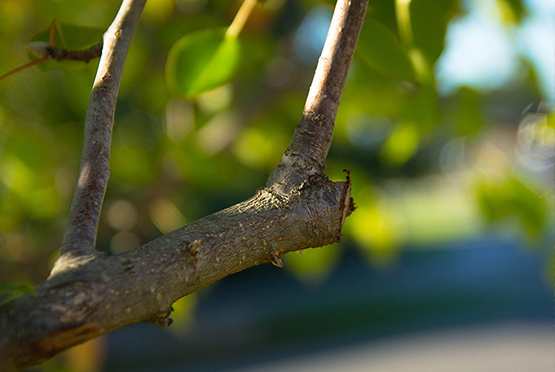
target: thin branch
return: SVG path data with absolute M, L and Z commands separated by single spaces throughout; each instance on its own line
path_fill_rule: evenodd
M 74 51 L 56 47 L 54 40 L 55 21 L 53 21 L 50 28 L 49 39 L 49 43 L 43 42 L 30 42 L 27 47 L 33 52 L 37 54 L 40 58 L 25 64 L 10 71 L 0 77 L 0 81 L 8 77 L 17 72 L 50 59 L 56 59 L 57 61 L 70 60 L 82 61 L 86 63 L 95 58 L 100 57 L 102 50 L 103 43 L 102 41 L 86 49 Z
M 103 41 L 100 42 L 84 50 L 70 50 L 57 47 L 55 43 L 55 38 L 56 20 L 52 20 L 49 33 L 49 43 L 42 42 L 38 41 L 29 43 L 28 46 L 31 50 L 41 57 L 51 59 L 56 59 L 57 61 L 68 60 L 72 60 L 81 61 L 87 63 L 93 59 L 101 56 L 103 44 Z
M 109 161 L 113 123 L 117 96 L 127 54 L 132 37 L 146 0 L 124 0 L 114 21 L 104 35 L 102 54 L 90 99 L 85 121 L 84 142 L 78 183 L 71 206 L 60 256 L 52 270 L 51 277 L 70 267 L 81 264 L 100 255 L 95 249 L 95 244 L 99 219 L 109 176 L 110 176 Z
M 0 76 L 0 81 L 22 70 L 50 59 L 56 59 L 57 61 L 68 60 L 82 61 L 87 63 L 91 60 L 100 56 L 102 49 L 102 42 L 97 43 L 89 48 L 82 50 L 73 51 L 57 47 L 44 42 L 32 42 L 28 44 L 29 49 L 30 49 L 41 57 L 14 69 Z
M 74 270 L 66 270 L 36 288 L 36 296 L 24 295 L 0 307 L 0 371 L 8 371 L 12 368 L 29 368 L 72 346 L 133 323 L 150 322 L 163 326 L 171 325 L 171 306 L 174 301 L 230 274 L 264 262 L 280 263 L 279 255 L 302 249 L 319 247 L 340 241 L 343 221 L 352 210 L 349 182 L 331 182 L 323 175 L 314 177 L 288 199 L 284 199 L 269 188 L 260 189 L 251 199 L 206 217 L 165 235 L 143 246 L 118 256 L 102 256 Z
M 102 41 L 86 49 L 82 50 L 69 50 L 61 48 L 51 45 L 46 48 L 46 52 L 49 58 L 56 59 L 57 61 L 68 60 L 82 61 L 86 63 L 93 59 L 101 56 L 103 47 L 103 43 Z
M 301 120 L 296 129 L 290 146 L 285 153 L 280 163 L 268 178 L 267 186 L 277 183 L 282 192 L 287 193 L 300 184 L 310 175 L 321 173 L 325 166 L 325 161 L 331 143 L 336 115 L 358 39 L 365 17 L 368 0 L 338 0 L 334 12 L 324 47 L 317 66 L 307 99 Z

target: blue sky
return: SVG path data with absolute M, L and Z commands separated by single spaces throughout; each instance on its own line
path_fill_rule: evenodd
M 435 66 L 438 92 L 448 95 L 463 85 L 485 92 L 504 87 L 518 82 L 525 72 L 523 59 L 527 60 L 534 68 L 544 100 L 555 103 L 555 0 L 524 0 L 526 14 L 520 25 L 503 23 L 499 6 L 500 0 L 462 0 L 462 6 L 466 11 L 465 15 L 453 19 L 448 27 L 445 43 L 446 48 Z M 328 7 L 315 7 L 307 16 L 301 24 L 294 40 L 294 49 L 298 58 L 303 62 L 312 63 L 318 58 L 326 36 L 332 13 Z
M 525 4 L 528 14 L 519 26 L 502 24 L 495 0 L 466 0 L 463 5 L 469 10 L 468 14 L 455 20 L 450 24 L 446 38 L 446 48 L 436 67 L 436 75 L 440 92 L 448 94 L 460 86 L 468 86 L 483 91 L 499 88 L 517 81 L 523 72 L 521 57 L 530 61 L 539 77 L 539 83 L 544 99 L 555 102 L 555 0 L 526 0 Z

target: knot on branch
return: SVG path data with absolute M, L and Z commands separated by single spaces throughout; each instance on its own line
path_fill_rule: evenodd
M 274 252 L 273 251 L 270 257 L 270 261 L 273 265 L 277 267 L 282 268 L 284 267 L 283 263 L 279 255 Z
M 191 269 L 196 272 L 196 267 L 200 259 L 200 250 L 203 245 L 203 243 L 199 238 L 191 242 L 186 242 L 182 243 L 179 250 L 185 257 L 183 268 L 184 270 Z M 188 275 L 185 279 L 188 282 L 190 278 Z M 168 267 L 172 267 L 171 265 Z
M 325 115 L 315 111 L 309 110 L 305 110 L 303 113 L 301 121 L 303 121 L 313 123 L 317 125 L 323 126 L 330 125 L 334 126 L 334 123 L 329 120 Z M 328 98 L 332 98 L 326 95 L 319 95 L 322 97 Z
M 150 319 L 147 320 L 148 322 L 156 324 L 160 327 L 162 328 L 170 326 L 173 322 L 173 320 L 169 317 L 172 311 L 174 311 L 173 307 L 170 306 L 168 310 L 162 310 L 153 315 Z
M 198 261 L 199 257 L 200 248 L 202 247 L 202 241 L 198 239 L 192 242 L 188 243 L 187 242 L 182 245 L 181 249 L 186 252 L 188 252 L 190 256 L 193 261 Z

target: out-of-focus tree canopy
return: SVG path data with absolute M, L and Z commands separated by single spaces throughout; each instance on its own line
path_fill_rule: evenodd
M 548 223 L 553 214 L 552 200 L 555 124 L 539 63 L 524 52 L 513 55 L 516 68 L 508 81 L 493 87 L 459 84 L 446 93 L 436 78 L 442 71 L 442 58 L 446 58 L 446 37 L 451 27 L 477 12 L 516 45 L 518 29 L 535 18 L 529 2 L 502 0 L 488 2 L 485 10 L 471 1 L 371 0 L 355 59 L 341 104 L 326 172 L 334 180 L 344 179 L 343 169 L 352 169 L 354 198 L 358 208 L 345 225 L 345 241 L 354 241 L 373 265 L 390 263 L 406 246 L 425 248 L 428 244 L 494 232 L 522 237 L 524 247 L 545 245 Z M 243 30 L 230 41 L 223 35 L 242 3 L 237 0 L 149 0 L 130 50 L 122 82 L 115 121 L 109 185 L 98 240 L 98 248 L 114 255 L 137 247 L 155 237 L 251 196 L 263 184 L 287 147 L 297 124 L 332 12 L 331 1 L 269 0 L 255 6 Z M 88 63 L 51 61 L 19 72 L 0 83 L 0 283 L 35 283 L 44 281 L 59 247 L 78 172 L 84 119 L 97 61 Z M 110 0 L 3 0 L 0 4 L 0 73 L 28 62 L 27 42 L 47 36 L 52 19 L 59 20 L 58 41 L 88 45 L 108 27 L 120 4 Z M 334 266 L 341 244 L 286 258 L 285 267 L 310 282 L 323 277 Z M 203 76 L 194 63 L 205 56 L 216 58 Z M 23 285 L 3 285 L 2 291 L 14 294 L 30 289 Z

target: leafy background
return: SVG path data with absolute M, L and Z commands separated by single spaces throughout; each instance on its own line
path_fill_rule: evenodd
M 539 1 L 498 0 L 484 1 L 371 1 L 339 113 L 325 173 L 335 180 L 344 180 L 343 169 L 352 169 L 354 196 L 358 209 L 346 222 L 343 243 L 284 258 L 285 270 L 279 274 L 300 283 L 309 294 L 327 283 L 349 255 L 354 255 L 373 272 L 394 274 L 405 257 L 416 254 L 443 254 L 480 240 L 509 241 L 512 247 L 541 260 L 541 284 L 549 293 L 553 284 L 553 174 L 555 135 L 553 76 L 553 6 Z M 204 90 L 198 69 L 192 68 L 213 53 L 242 3 L 229 0 L 149 0 L 130 50 L 121 87 L 115 121 L 110 180 L 98 238 L 98 248 L 111 254 L 123 253 L 187 223 L 245 199 L 261 187 L 287 147 L 301 111 L 332 12 L 331 1 L 269 0 L 255 7 L 242 32 L 209 67 L 223 76 L 215 77 L 210 69 Z M 24 70 L 0 82 L 0 279 L 1 301 L 31 290 L 33 285 L 44 281 L 57 254 L 78 172 L 84 118 L 97 61 L 87 63 L 49 61 L 42 66 Z M 27 42 L 43 37 L 52 19 L 58 19 L 70 45 L 90 45 L 90 37 L 109 25 L 120 3 L 111 1 L 5 0 L 0 3 L 0 72 L 28 62 Z M 84 369 L 101 370 L 104 359 L 115 360 L 102 338 L 47 365 L 44 370 Z M 189 335 L 203 305 L 220 284 L 176 303 L 174 334 Z M 272 266 L 251 269 L 254 281 L 275 273 Z M 183 41 L 199 31 L 213 40 L 206 42 Z M 536 53 L 543 44 L 551 53 Z

